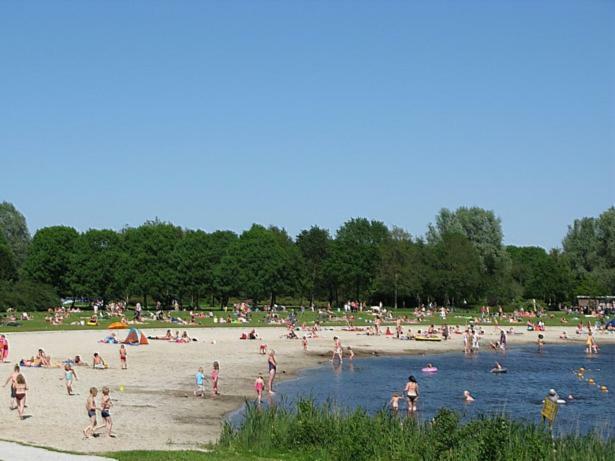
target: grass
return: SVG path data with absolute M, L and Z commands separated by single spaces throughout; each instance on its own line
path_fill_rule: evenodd
M 109 324 L 119 321 L 119 317 L 106 318 L 102 319 L 97 326 L 70 325 L 70 322 L 79 321 L 88 321 L 92 311 L 84 311 L 80 313 L 74 313 L 61 325 L 52 325 L 44 320 L 49 314 L 45 312 L 35 312 L 30 314 L 33 319 L 26 321 L 19 321 L 20 327 L 3 326 L 5 331 L 21 332 L 30 331 L 100 330 L 107 329 Z M 235 321 L 231 323 L 214 323 L 213 318 L 197 319 L 197 325 L 184 325 L 158 321 L 148 320 L 140 327 L 144 328 L 173 329 L 183 329 L 199 327 L 228 327 L 259 328 L 278 325 L 272 325 L 265 322 L 266 313 L 262 312 L 253 312 L 249 323 L 240 323 Z M 437 315 L 427 317 L 416 325 L 444 324 L 465 326 L 471 319 L 480 315 L 476 310 L 457 310 L 444 321 Z M 559 312 L 554 312 L 542 318 L 547 326 L 561 326 L 560 319 L 565 318 L 571 323 L 567 325 L 576 325 L 576 316 L 568 316 Z M 354 324 L 358 326 L 370 325 L 374 317 L 368 312 L 356 313 Z M 303 313 L 297 311 L 298 322 L 310 324 L 318 319 L 318 313 L 307 311 Z M 336 326 L 345 325 L 343 318 L 343 312 L 334 312 L 338 318 L 331 321 L 327 320 L 320 322 L 326 326 Z M 394 317 L 406 315 L 410 318 L 414 318 L 413 310 L 407 309 L 393 310 Z M 232 315 L 231 311 L 211 310 L 217 318 Z M 189 320 L 189 312 L 180 311 L 171 313 L 175 317 L 179 317 L 185 320 Z M 502 326 L 515 325 L 524 327 L 524 323 L 515 323 L 501 322 Z M 288 312 L 283 312 L 278 315 L 283 319 L 288 317 Z
M 510 420 L 504 417 L 480 417 L 464 424 L 455 412 L 443 408 L 431 422 L 421 423 L 412 418 L 394 415 L 384 410 L 375 415 L 370 415 L 360 408 L 351 413 L 339 411 L 332 405 L 316 406 L 311 400 L 302 400 L 292 411 L 279 406 L 262 409 L 252 404 L 248 405 L 245 418 L 238 428 L 225 425 L 215 453 L 240 454 L 245 460 L 252 456 L 279 459 L 355 461 L 370 460 L 490 460 L 529 460 L 582 460 L 593 461 L 612 459 L 615 452 L 615 439 L 603 440 L 594 435 L 572 436 L 554 440 L 545 427 Z

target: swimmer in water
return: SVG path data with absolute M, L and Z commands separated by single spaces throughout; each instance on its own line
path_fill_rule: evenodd
M 464 394 L 463 392 L 464 397 L 464 401 L 469 403 L 470 402 L 474 402 L 475 400 L 471 394 L 468 390 L 464 390 Z
M 504 370 L 503 366 L 498 362 L 496 360 L 494 368 L 491 369 L 490 372 L 495 373 L 502 372 L 500 371 Z

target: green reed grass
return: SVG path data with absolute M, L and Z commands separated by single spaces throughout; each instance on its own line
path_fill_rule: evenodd
M 502 416 L 482 417 L 463 423 L 455 412 L 445 409 L 439 411 L 431 422 L 421 423 L 410 417 L 395 415 L 384 410 L 372 416 L 360 408 L 350 412 L 340 410 L 330 403 L 318 406 L 311 400 L 300 400 L 292 410 L 283 405 L 263 408 L 251 403 L 247 404 L 244 420 L 237 428 L 225 423 L 217 449 L 253 456 L 289 459 L 356 461 L 365 460 L 464 460 L 472 461 L 513 460 L 584 460 L 593 461 L 615 459 L 615 440 L 601 438 L 594 434 L 569 436 L 555 440 L 545 427 L 514 421 Z

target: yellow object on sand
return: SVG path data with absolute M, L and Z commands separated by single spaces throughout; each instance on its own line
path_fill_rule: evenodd
M 122 383 L 119 387 L 119 391 L 122 392 L 124 392 L 125 388 L 123 384 Z

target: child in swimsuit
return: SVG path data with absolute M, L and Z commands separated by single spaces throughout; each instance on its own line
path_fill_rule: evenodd
M 121 369 L 126 370 L 127 368 L 127 352 L 125 346 L 122 344 L 120 347 L 120 352 L 119 350 L 121 365 Z
M 304 335 L 302 340 L 303 346 L 304 353 L 305 352 L 307 352 L 308 348 L 308 341 L 306 336 Z
M 202 367 L 201 366 L 195 376 L 195 380 L 196 388 L 193 394 L 197 397 L 204 397 L 205 395 L 205 390 L 204 386 L 205 378 L 204 371 Z
M 95 400 L 97 395 L 98 391 L 96 387 L 91 387 L 89 393 L 86 403 L 86 409 L 87 413 L 90 423 L 83 430 L 84 438 L 88 439 L 89 438 L 94 435 L 97 426 L 96 423 L 96 411 L 97 409 Z
M 26 394 L 28 389 L 27 384 L 23 375 L 20 372 L 15 379 L 15 397 L 17 404 L 17 408 L 20 419 L 24 420 L 24 410 L 25 406 Z
M 262 401 L 262 395 L 265 383 L 262 376 L 260 375 L 259 375 L 255 382 L 255 389 L 257 394 L 258 402 L 261 403 Z
M 397 393 L 393 393 L 393 394 L 390 401 L 390 405 L 393 412 L 397 413 L 399 409 L 399 401 L 401 398 Z
M 110 409 L 112 405 L 112 402 L 110 396 L 110 389 L 106 386 L 102 388 L 102 392 L 103 396 L 101 402 L 101 415 L 103 419 L 104 424 L 95 428 L 98 429 L 107 428 L 107 433 L 109 437 L 115 438 L 115 434 L 112 433 L 112 421 L 110 413 Z
M 74 395 L 72 389 L 73 380 L 78 380 L 77 374 L 70 364 L 66 363 L 64 367 L 64 374 L 63 378 L 60 378 L 60 380 L 64 379 L 66 383 L 66 387 L 67 389 L 68 395 Z
M 219 362 L 214 360 L 213 364 L 213 368 L 211 373 L 212 387 L 212 395 L 219 395 L 218 381 L 219 379 Z
M 18 406 L 15 395 L 16 379 L 20 372 L 20 366 L 15 364 L 14 370 L 9 376 L 2 387 L 6 387 L 10 382 L 10 393 L 11 401 L 10 410 L 15 410 Z

